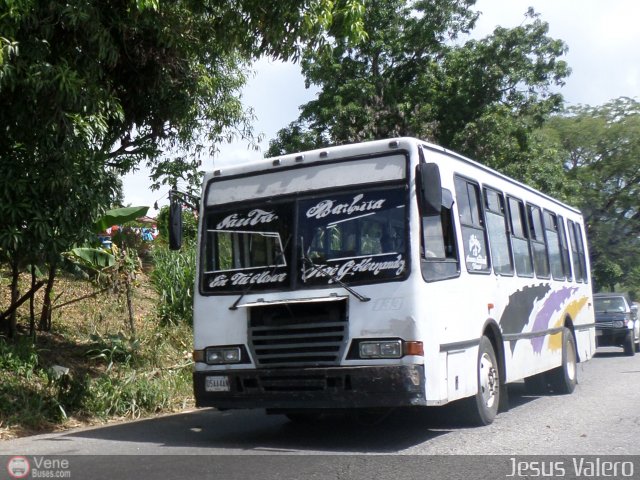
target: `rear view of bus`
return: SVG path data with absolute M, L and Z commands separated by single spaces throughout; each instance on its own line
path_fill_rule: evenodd
M 497 412 L 500 391 L 506 382 L 555 368 L 567 369 L 564 349 L 573 347 L 573 364 L 593 355 L 589 337 L 571 332 L 573 341 L 567 346 L 563 326 L 544 323 L 542 340 L 550 344 L 560 335 L 560 349 L 528 371 L 516 365 L 510 377 L 509 364 L 530 363 L 519 359 L 509 340 L 504 338 L 500 316 L 509 303 L 509 294 L 534 282 L 535 278 L 506 277 L 501 287 L 497 273 L 469 274 L 464 262 L 468 245 L 455 209 L 454 162 L 439 153 L 431 162 L 416 139 L 398 139 L 338 147 L 269 159 L 213 172 L 205 178 L 200 217 L 198 275 L 194 307 L 194 386 L 197 405 L 223 409 L 261 408 L 296 419 L 336 410 L 438 405 L 467 396 L 479 423 L 490 423 Z M 486 263 L 492 265 L 486 241 L 472 247 L 484 246 Z M 588 315 L 572 323 L 589 323 Z M 527 346 L 522 355 L 534 355 Z

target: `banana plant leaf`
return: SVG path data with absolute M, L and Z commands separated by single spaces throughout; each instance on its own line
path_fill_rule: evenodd
M 72 257 L 80 264 L 95 270 L 101 270 L 113 266 L 116 261 L 115 256 L 104 249 L 87 247 L 79 247 L 71 250 L 70 252 Z
M 96 232 L 101 232 L 112 226 L 126 223 L 146 215 L 149 208 L 148 206 L 127 207 L 109 210 L 95 223 Z

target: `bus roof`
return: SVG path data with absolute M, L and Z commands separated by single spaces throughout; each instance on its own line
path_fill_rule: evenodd
M 205 175 L 204 183 L 206 184 L 213 179 L 219 180 L 248 175 L 252 175 L 284 169 L 298 168 L 342 158 L 373 155 L 400 150 L 405 150 L 409 151 L 420 146 L 432 151 L 438 152 L 475 167 L 483 171 L 522 188 L 576 213 L 581 214 L 579 210 L 556 199 L 530 186 L 505 175 L 489 167 L 446 148 L 426 141 L 411 137 L 399 137 L 387 139 L 369 141 L 328 147 L 267 158 L 259 158 L 214 170 Z

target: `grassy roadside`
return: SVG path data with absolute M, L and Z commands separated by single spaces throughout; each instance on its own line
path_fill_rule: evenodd
M 0 439 L 56 430 L 126 418 L 137 418 L 158 413 L 178 411 L 193 405 L 191 378 L 191 357 L 192 333 L 189 324 L 160 326 L 157 313 L 158 297 L 149 284 L 148 277 L 142 274 L 134 291 L 136 336 L 128 332 L 127 308 L 123 296 L 107 292 L 55 310 L 50 333 L 39 332 L 35 345 L 27 335 L 17 341 L 8 342 L 0 336 Z M 58 305 L 97 290 L 90 282 L 64 275 L 57 281 Z M 0 304 L 7 305 L 8 280 L 6 275 L 0 275 Z M 28 326 L 28 307 L 20 310 L 19 324 Z

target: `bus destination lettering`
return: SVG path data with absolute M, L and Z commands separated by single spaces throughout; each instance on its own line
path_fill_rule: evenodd
M 322 200 L 316 205 L 308 209 L 306 213 L 307 218 L 313 218 L 320 219 L 332 215 L 351 215 L 355 213 L 372 211 L 373 210 L 380 210 L 383 206 L 385 199 L 362 201 L 364 195 L 360 194 L 355 196 L 351 203 L 342 203 L 336 204 L 336 200 Z
M 209 281 L 209 287 L 214 288 L 232 286 L 244 286 L 252 284 L 276 284 L 284 282 L 287 277 L 287 273 L 274 273 L 270 271 L 263 271 L 255 273 L 245 273 L 239 272 L 228 275 L 226 274 L 219 274 Z
M 242 217 L 235 213 L 228 216 L 218 223 L 216 227 L 218 229 L 230 229 L 239 227 L 254 226 L 260 224 L 269 223 L 279 218 L 274 212 L 265 211 L 260 209 L 255 209 L 247 213 L 246 217 Z
M 375 261 L 370 257 L 359 260 L 351 260 L 342 264 L 333 266 L 323 265 L 305 270 L 303 276 L 303 280 L 315 278 L 325 278 L 329 279 L 328 283 L 332 283 L 330 276 L 336 277 L 337 279 L 341 280 L 348 275 L 352 276 L 358 273 L 373 273 L 373 275 L 378 275 L 384 271 L 393 270 L 395 275 L 399 275 L 403 273 L 405 269 L 405 261 L 400 254 L 396 259 L 385 261 Z

